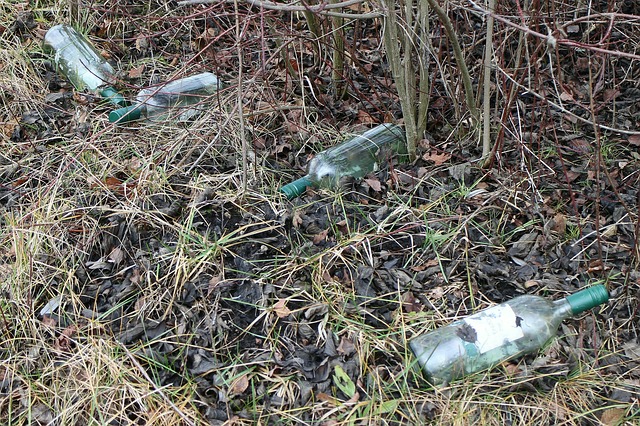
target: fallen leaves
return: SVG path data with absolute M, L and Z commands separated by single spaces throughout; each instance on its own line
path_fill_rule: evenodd
M 420 302 L 414 295 L 411 291 L 406 291 L 402 296 L 402 306 L 405 312 L 409 313 L 412 312 L 419 312 L 423 310 L 423 306 Z
M 328 234 L 329 230 L 329 228 L 328 228 L 324 230 L 313 236 L 313 243 L 316 245 L 320 243 L 325 240 Z
M 615 426 L 620 424 L 624 419 L 626 411 L 625 409 L 616 407 L 612 408 L 609 408 L 603 411 L 600 420 L 603 426 Z
M 423 155 L 422 157 L 424 160 L 433 162 L 436 166 L 442 165 L 443 164 L 447 161 L 451 159 L 451 154 L 446 152 L 440 153 L 435 152 L 431 152 Z
M 142 64 L 138 66 L 131 68 L 128 73 L 129 78 L 139 78 L 144 74 L 145 68 L 145 66 L 146 65 Z
M 249 380 L 247 374 L 242 374 L 241 376 L 234 380 L 229 389 L 229 396 L 236 396 L 241 394 L 245 392 L 249 385 Z
M 288 307 L 287 309 L 286 302 L 288 302 L 284 299 L 279 299 L 273 307 L 273 310 L 280 319 L 284 318 L 290 315 L 291 311 Z
M 378 179 L 374 178 L 365 178 L 364 180 L 369 186 L 372 190 L 376 192 L 380 192 L 382 188 L 381 187 L 381 183 Z

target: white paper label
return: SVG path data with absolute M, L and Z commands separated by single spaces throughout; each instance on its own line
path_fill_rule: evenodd
M 484 353 L 496 348 L 506 343 L 514 341 L 523 337 L 524 335 L 522 328 L 517 326 L 517 321 L 516 316 L 512 309 L 509 305 L 499 305 L 462 320 L 475 330 L 476 339 L 475 343 L 480 353 Z

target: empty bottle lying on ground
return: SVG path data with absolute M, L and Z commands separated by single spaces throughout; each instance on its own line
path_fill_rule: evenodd
M 111 65 L 101 56 L 85 37 L 68 25 L 56 25 L 47 31 L 44 40 L 44 50 L 54 52 L 54 63 L 57 71 L 64 75 L 78 91 L 87 90 L 98 94 L 107 99 L 112 103 L 119 106 L 123 106 L 127 104 L 124 98 L 111 86 L 115 80 L 115 72 Z
M 125 123 L 133 120 L 144 119 L 154 122 L 173 121 L 185 121 L 206 108 L 206 104 L 211 100 L 211 95 L 223 87 L 216 75 L 208 72 L 199 74 L 175 80 L 156 86 L 142 89 L 136 97 L 136 104 L 127 107 L 112 111 L 109 116 L 110 122 L 119 123 Z
M 377 170 L 394 155 L 406 155 L 406 141 L 404 132 L 400 127 L 390 123 L 384 123 L 344 142 L 319 153 L 310 161 L 307 175 L 280 188 L 287 198 L 292 199 L 302 194 L 308 186 L 331 188 L 336 188 L 343 177 L 361 178 L 372 172 Z
M 410 343 L 411 348 L 429 381 L 439 385 L 497 365 L 504 361 L 524 354 L 536 352 L 555 336 L 562 321 L 608 301 L 609 295 L 604 285 L 596 285 L 577 292 L 561 300 L 553 301 L 542 297 L 530 295 L 520 296 L 415 338 Z

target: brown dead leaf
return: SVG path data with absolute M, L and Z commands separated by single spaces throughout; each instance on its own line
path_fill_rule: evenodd
M 290 315 L 291 314 L 291 310 L 287 307 L 286 306 L 286 299 L 279 299 L 273 307 L 273 309 L 276 314 L 279 318 L 284 318 Z
M 419 300 L 415 297 L 411 291 L 406 291 L 402 296 L 402 304 L 403 308 L 407 313 L 414 312 L 418 312 L 422 311 L 423 307 Z
M 375 178 L 365 178 L 364 180 L 369 186 L 372 189 L 376 192 L 380 192 L 381 190 L 381 184 L 379 180 Z
M 143 75 L 145 68 L 145 66 L 146 65 L 142 64 L 138 66 L 131 69 L 130 69 L 128 74 L 129 78 L 139 78 Z
M 591 150 L 591 146 L 587 140 L 583 138 L 577 138 L 570 141 L 570 145 L 575 152 L 579 154 L 588 154 Z
M 628 139 L 629 144 L 636 146 L 640 146 L 640 134 L 632 134 L 634 135 L 630 135 Z
M 261 137 L 256 137 L 252 140 L 252 144 L 254 148 L 261 150 L 265 149 L 267 147 L 267 143 L 265 138 Z
M 105 49 L 103 49 L 99 52 L 102 57 L 108 60 L 112 59 L 113 57 L 112 53 Z
M 340 343 L 336 350 L 339 354 L 346 356 L 348 356 L 355 352 L 355 346 L 353 342 L 349 339 L 344 336 L 341 339 Z
M 594 259 L 589 262 L 588 271 L 589 272 L 599 272 L 604 271 L 605 268 L 602 261 L 599 259 Z
M 625 415 L 625 409 L 614 407 L 616 408 L 610 408 L 603 411 L 600 419 L 601 423 L 605 426 L 615 426 L 621 424 L 624 419 Z
M 438 260 L 436 259 L 431 259 L 424 263 L 419 265 L 415 265 L 411 267 L 411 270 L 418 272 L 422 271 L 430 267 L 438 265 Z
M 576 115 L 568 113 L 564 113 L 566 114 L 563 114 L 563 118 L 569 122 L 573 124 L 576 124 L 578 121 L 578 117 L 577 119 Z
M 569 93 L 565 91 L 563 91 L 560 96 L 560 99 L 564 101 L 568 101 L 573 100 L 573 96 Z
M 232 384 L 229 389 L 229 395 L 232 396 L 239 395 L 246 391 L 249 385 L 247 374 L 243 374 L 243 375 L 237 378 Z
M 538 281 L 534 280 L 527 280 L 524 284 L 525 288 L 528 289 L 532 287 L 535 287 L 541 284 Z
M 42 323 L 45 325 L 49 327 L 56 327 L 57 325 L 57 321 L 53 318 L 48 315 L 44 315 L 42 319 Z
M 608 102 L 612 100 L 613 100 L 619 96 L 621 92 L 617 89 L 613 89 L 609 88 L 610 89 L 605 89 L 603 94 L 604 102 Z
M 566 231 L 566 218 L 562 213 L 558 213 L 554 216 L 553 221 L 554 221 L 553 226 L 553 230 L 559 234 L 564 235 Z
M 69 351 L 71 348 L 71 339 L 75 334 L 78 328 L 74 325 L 70 325 L 63 330 L 61 334 L 56 341 L 56 349 L 65 351 Z
M 300 210 L 296 210 L 293 215 L 292 222 L 293 227 L 297 229 L 298 228 L 299 228 L 303 221 L 302 215 Z
M 429 298 L 432 299 L 439 299 L 443 297 L 444 295 L 444 289 L 441 287 L 437 287 L 429 291 Z
M 119 247 L 115 247 L 110 253 L 108 257 L 108 261 L 112 262 L 116 266 L 120 264 L 124 259 L 124 251 Z
M 341 233 L 345 234 L 349 233 L 348 222 L 344 219 L 336 223 L 336 225 Z
M 356 391 L 351 398 L 348 398 L 350 399 L 344 402 L 347 404 L 354 404 L 359 401 L 360 397 L 359 392 Z
M 129 278 L 132 284 L 138 285 L 140 283 L 141 277 L 140 273 L 140 269 L 136 267 L 132 270 L 132 274 Z
M 141 51 L 142 51 L 146 50 L 149 46 L 149 42 L 148 38 L 142 35 L 138 35 L 136 38 L 135 45 L 136 50 Z
M 373 124 L 375 121 L 373 117 L 368 112 L 363 110 L 359 110 L 358 113 L 358 117 L 357 121 L 360 123 L 365 124 Z
M 319 401 L 326 402 L 330 405 L 337 406 L 340 402 L 335 398 L 330 395 L 329 395 L 325 393 L 321 392 L 316 395 L 317 400 Z
M 142 296 L 138 298 L 134 304 L 134 311 L 137 312 L 141 311 L 145 306 L 147 303 L 148 302 L 146 297 L 144 296 Z
M 207 295 L 211 295 L 215 288 L 217 287 L 221 280 L 221 275 L 216 275 L 218 276 L 214 276 L 210 279 L 208 284 Z
M 437 152 L 429 152 L 431 153 L 424 154 L 423 157 L 424 160 L 434 162 L 436 166 L 443 164 L 451 158 L 451 154 L 445 152 L 445 153 L 438 154 Z
M 112 176 L 107 176 L 100 184 L 96 183 L 91 185 L 91 188 L 99 188 L 103 185 L 114 193 L 119 195 L 123 195 L 129 191 L 133 190 L 137 184 L 134 182 L 124 182 L 117 178 Z
M 503 362 L 503 367 L 507 374 L 511 376 L 515 376 L 521 372 L 521 370 L 517 363 L 516 365 L 515 363 L 505 362 L 504 364 Z
M 313 242 L 314 244 L 318 244 L 324 240 L 325 240 L 328 234 L 329 229 L 328 228 L 320 232 L 313 237 Z

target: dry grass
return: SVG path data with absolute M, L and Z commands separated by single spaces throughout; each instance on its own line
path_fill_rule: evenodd
M 201 7 L 174 10 L 162 1 L 119 7 L 112 14 L 97 2 L 80 9 L 52 0 L 32 9 L 35 28 L 11 29 L 22 7 L 1 6 L 0 86 L 1 90 L 0 202 L 0 422 L 4 424 L 101 425 L 148 424 L 362 424 L 531 425 L 635 424 L 640 419 L 638 365 L 632 358 L 634 347 L 622 345 L 637 338 L 637 279 L 625 270 L 604 278 L 614 293 L 610 307 L 566 324 L 561 337 L 538 355 L 503 365 L 442 388 L 431 388 L 418 373 L 406 342 L 412 337 L 493 302 L 496 289 L 510 278 L 482 283 L 477 271 L 481 263 L 505 264 L 506 253 L 523 232 L 543 232 L 547 218 L 529 212 L 551 193 L 542 183 L 545 168 L 535 168 L 517 138 L 498 152 L 507 157 L 511 148 L 522 150 L 521 174 L 500 177 L 502 185 L 484 185 L 484 171 L 475 171 L 476 181 L 464 183 L 449 176 L 446 163 L 421 170 L 399 166 L 382 182 L 389 191 L 324 192 L 289 203 L 276 190 L 301 172 L 281 165 L 304 166 L 307 154 L 340 137 L 337 123 L 319 113 L 329 99 L 282 65 L 283 56 L 301 66 L 309 49 L 294 22 L 243 10 L 245 79 L 239 88 L 230 74 L 235 58 L 233 7 L 216 4 L 217 22 Z M 206 112 L 191 123 L 109 125 L 104 105 L 82 94 L 63 101 L 47 98 L 51 79 L 40 46 L 43 31 L 56 22 L 70 22 L 95 35 L 100 49 L 115 51 L 129 95 L 153 79 L 217 69 L 233 84 L 217 95 Z M 566 292 L 559 277 L 545 276 L 546 281 L 522 290 L 561 298 Z M 244 171 L 236 90 L 243 91 L 249 164 Z M 550 251 L 570 246 L 570 234 L 548 231 Z M 590 239 L 583 242 L 578 262 L 585 271 L 596 256 Z M 597 241 L 610 252 L 627 246 L 610 234 Z M 145 64 L 142 78 L 127 78 L 127 71 Z M 581 230 L 594 220 L 567 216 Z M 569 284 L 598 277 L 580 272 Z M 128 38 L 148 36 L 136 49 Z M 166 38 L 149 36 L 163 30 Z

